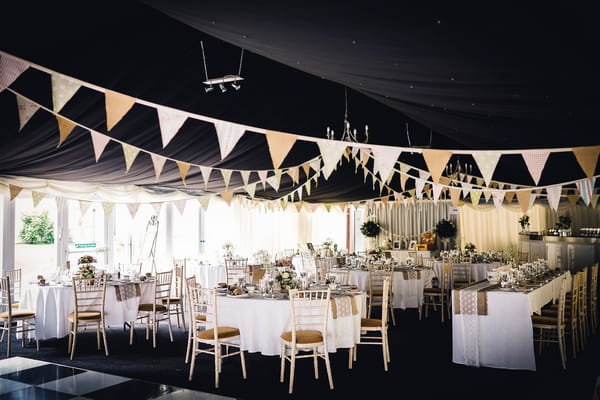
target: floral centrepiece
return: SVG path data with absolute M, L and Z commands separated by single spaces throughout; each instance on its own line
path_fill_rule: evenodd
M 86 255 L 79 257 L 78 262 L 79 266 L 81 264 L 85 264 L 96 263 L 97 261 L 93 256 L 89 255 Z
M 254 258 L 257 263 L 265 265 L 266 264 L 270 264 L 272 261 L 271 257 L 268 251 L 263 249 L 257 251 L 257 252 L 253 254 Z
M 296 287 L 296 273 L 291 267 L 283 266 L 281 267 L 277 267 L 275 273 L 275 279 L 279 284 L 282 290 L 288 290 L 292 289 Z
M 277 259 L 275 262 L 275 266 L 277 267 L 281 267 L 292 268 L 292 262 L 291 258 L 280 258 L 282 259 Z
M 234 247 L 232 242 L 228 241 L 227 241 L 223 244 L 222 248 L 224 251 L 224 256 L 226 259 L 230 259 L 233 258 L 233 253 Z

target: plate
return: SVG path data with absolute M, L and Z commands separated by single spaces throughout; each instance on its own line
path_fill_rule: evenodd
M 227 297 L 238 298 L 245 298 L 249 297 L 249 294 L 245 293 L 246 294 L 237 295 L 227 294 Z
M 225 296 L 228 294 L 225 292 L 217 292 L 217 295 L 220 296 Z M 238 296 L 233 296 L 236 297 Z

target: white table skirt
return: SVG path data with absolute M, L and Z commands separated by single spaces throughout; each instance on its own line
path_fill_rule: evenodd
M 55 338 L 61 338 L 68 335 L 68 314 L 74 311 L 73 288 L 69 286 L 55 285 L 41 286 L 37 284 L 29 284 L 24 286 L 24 291 L 21 297 L 20 308 L 31 310 L 36 313 L 36 338 L 40 340 Z M 140 283 L 141 297 L 134 297 L 121 301 L 117 301 L 115 288 L 112 284 L 107 285 L 105 303 L 105 316 L 107 326 L 122 326 L 125 322 L 134 320 L 137 314 L 139 302 L 153 302 L 153 285 L 149 283 Z
M 405 280 L 403 272 L 395 271 L 393 275 L 392 291 L 393 295 L 393 308 L 398 308 L 402 309 L 411 308 L 419 308 L 423 301 L 423 290 L 425 286 L 429 286 L 434 273 L 432 270 L 421 270 L 421 279 L 411 279 Z M 364 270 L 350 269 L 349 284 L 355 285 L 362 291 L 367 291 L 369 287 L 369 272 Z
M 222 326 L 230 326 L 240 329 L 242 349 L 251 352 L 258 352 L 266 356 L 280 355 L 280 334 L 291 329 L 291 312 L 289 300 L 265 299 L 257 295 L 249 298 L 235 298 L 224 296 L 218 296 L 218 324 Z M 359 315 L 355 315 L 333 319 L 330 307 L 330 317 L 328 321 L 328 352 L 336 352 L 336 348 L 350 348 L 360 340 L 360 323 L 361 315 L 365 316 L 365 297 L 362 293 L 355 296 L 356 304 L 360 311 Z
M 457 292 L 453 290 L 452 295 L 453 319 L 452 323 L 453 345 L 453 362 L 473 366 L 480 366 L 509 369 L 536 370 L 535 352 L 531 317 L 532 313 L 539 313 L 541 306 L 556 299 L 561 289 L 555 290 L 561 283 L 560 277 L 529 293 L 506 291 L 487 291 L 487 315 L 476 315 L 454 314 L 454 297 Z M 568 285 L 572 275 L 567 271 Z M 474 349 L 467 346 L 476 346 Z

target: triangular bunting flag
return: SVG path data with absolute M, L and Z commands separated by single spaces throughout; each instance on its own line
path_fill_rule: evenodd
M 110 131 L 124 116 L 133 106 L 135 103 L 136 99 L 132 97 L 108 90 L 105 93 L 105 100 L 106 118 L 107 130 Z
M 470 193 L 470 197 L 472 205 L 476 207 L 479 205 L 480 197 L 481 199 L 482 191 L 480 190 L 471 190 Z
M 221 173 L 225 184 L 225 187 L 228 188 L 228 187 L 232 173 L 234 171 L 227 169 L 221 169 Z
M 402 190 L 404 191 L 406 190 L 406 186 L 405 186 L 407 181 L 409 177 L 409 176 L 405 174 L 401 174 L 400 177 L 400 181 Z
M 122 143 L 122 149 L 124 154 L 126 166 L 126 171 L 129 171 L 130 168 L 137 156 L 140 150 L 139 148 L 130 145 L 125 143 Z
M 578 195 L 580 194 L 568 194 L 567 197 L 569 204 L 571 207 L 575 207 L 577 203 L 580 196 Z
M 266 138 L 269 150 L 273 164 L 274 168 L 279 168 L 281 164 L 293 146 L 297 139 L 297 135 L 287 134 L 282 132 L 272 131 L 266 130 Z
M 15 185 L 9 184 L 10 198 L 11 201 L 19 195 L 19 194 L 23 189 L 24 188 Z
M 45 194 L 41 192 L 33 191 L 32 190 L 32 195 L 33 207 L 36 208 L 40 202 L 45 196 Z
M 372 146 L 371 151 L 374 160 L 373 163 L 373 174 L 379 173 L 380 179 L 383 181 L 387 180 L 390 174 L 393 170 L 396 163 L 401 153 L 401 149 L 393 147 L 377 146 Z
M 266 182 L 268 171 L 266 170 L 260 170 L 258 171 L 257 171 L 259 178 L 263 186 L 263 189 L 266 190 Z
M 369 160 L 371 152 L 369 148 L 360 148 L 359 155 L 360 153 L 360 162 L 363 167 L 366 165 Z
M 106 202 L 102 202 L 102 206 L 104 211 L 104 216 L 106 217 L 111 215 L 114 207 L 114 203 Z
M 554 186 L 546 187 L 547 199 L 549 206 L 555 211 L 557 211 L 562 191 L 562 185 L 552 185 Z
M 319 172 L 321 169 L 321 160 L 322 159 L 318 158 L 309 163 L 311 169 L 315 171 L 315 172 Z M 335 168 L 335 165 L 334 166 Z
M 246 128 L 241 125 L 224 121 L 218 121 L 214 123 L 216 131 L 220 149 L 221 159 L 225 159 L 233 149 L 239 140 L 245 132 Z
M 54 112 L 59 112 L 68 101 L 72 98 L 75 93 L 82 85 L 72 79 L 60 74 L 56 73 L 51 73 L 52 96 L 53 108 Z
M 592 179 L 594 177 L 597 163 L 600 152 L 600 146 L 590 146 L 586 147 L 574 147 L 572 150 L 577 160 L 588 179 Z
M 172 202 L 175 207 L 178 211 L 180 215 L 183 215 L 187 201 L 187 199 L 181 199 Z
M 299 167 L 292 167 L 287 170 L 287 173 L 291 178 L 294 184 L 298 184 L 299 182 Z
M 29 100 L 22 96 L 17 94 L 16 96 L 17 104 L 19 115 L 19 120 L 20 124 L 19 131 L 23 129 L 23 128 L 40 107 L 39 105 Z
M 135 219 L 135 215 L 136 216 L 139 209 L 140 203 L 126 203 L 126 205 L 128 209 L 132 219 Z
M 469 183 L 463 182 L 461 183 L 462 189 L 463 198 L 466 198 L 469 194 L 471 190 L 473 185 Z
M 503 191 L 497 190 L 493 190 L 491 194 L 492 199 L 496 209 L 501 209 L 505 194 Z
M 239 171 L 242 178 L 243 185 L 245 186 L 249 185 L 248 184 L 250 173 L 252 171 L 247 170 L 241 170 Z
M 423 149 L 422 154 L 432 178 L 433 182 L 439 182 L 442 173 L 447 163 L 450 159 L 453 153 L 447 150 L 439 150 Z
M 304 187 L 308 196 L 310 196 L 311 192 L 311 180 L 309 180 L 305 183 Z
M 178 110 L 168 108 L 157 105 L 156 109 L 158 116 L 163 150 L 178 132 L 186 120 L 188 115 Z
M 535 185 L 537 185 L 541 176 L 543 170 L 547 161 L 550 152 L 545 150 L 522 150 L 522 156 L 526 164 L 530 174 L 534 181 Z
M 530 190 L 522 190 L 516 192 L 516 196 L 522 211 L 524 214 L 528 211 L 530 204 L 530 199 L 532 194 Z
M 191 166 L 191 164 L 181 161 L 176 161 L 180 174 L 180 176 L 184 184 L 185 186 L 186 184 L 186 180 L 187 174 Z
M 294 204 L 294 205 L 298 213 L 301 212 L 303 206 L 303 202 L 297 202 L 295 203 Z
M 162 207 L 162 203 L 158 202 L 154 203 L 151 203 L 151 205 L 153 208 L 154 213 L 156 216 L 160 215 L 161 207 Z
M 307 175 L 307 178 L 310 173 L 310 163 L 306 163 L 302 165 L 302 169 L 304 170 L 306 177 Z
M 482 175 L 483 179 L 486 184 L 489 184 L 491 180 L 497 164 L 502 153 L 498 151 L 475 151 L 472 155 L 476 162 Z
M 55 115 L 58 122 L 59 136 L 59 142 L 57 146 L 58 148 L 62 144 L 73 130 L 75 128 L 76 124 L 66 119 L 59 115 Z
M 428 171 L 423 170 L 419 170 L 419 178 L 424 181 L 427 181 L 428 179 L 431 175 Z
M 91 129 L 90 134 L 94 150 L 95 160 L 97 163 L 99 159 L 107 145 L 110 141 L 110 137 L 102 134 L 92 130 Z
M 81 216 L 83 217 L 84 216 L 91 205 L 93 203 L 86 201 L 81 201 L 80 199 L 79 203 Z
M 589 206 L 592 194 L 592 189 L 593 185 L 591 185 L 591 183 L 589 179 L 581 179 L 583 180 L 576 181 L 576 186 L 580 196 L 586 206 Z
M 197 198 L 197 200 L 199 203 L 202 209 L 206 212 L 208 208 L 209 203 L 211 199 L 211 196 L 209 195 L 205 195 L 207 196 L 201 196 Z
M 595 208 L 597 206 L 598 200 L 600 196 L 599 194 L 594 194 L 592 195 L 591 204 L 592 208 Z
M 505 197 L 508 205 L 509 203 L 509 206 L 512 202 L 516 194 L 516 192 L 510 191 L 509 192 L 505 192 Z
M 29 64 L 24 62 L 5 55 L 0 54 L 0 92 L 4 91 L 8 87 L 29 67 Z
M 266 181 L 272 187 L 277 193 L 280 185 L 280 181 L 276 175 L 271 175 L 273 176 L 268 177 Z
M 256 182 L 252 182 L 254 183 L 245 186 L 245 190 L 251 198 L 254 198 L 255 196 L 255 192 L 257 184 Z
M 207 186 L 209 182 L 210 176 L 211 170 L 212 172 L 212 167 L 204 166 L 200 166 L 201 174 L 205 184 L 205 191 L 207 188 Z
M 420 200 L 422 199 L 423 193 L 423 189 L 425 184 L 425 180 L 419 179 L 415 179 L 415 190 L 416 198 Z
M 287 196 L 281 199 L 281 208 L 284 212 L 287 208 L 288 204 L 288 200 Z
M 150 153 L 150 154 L 154 169 L 157 181 L 161 173 L 167 159 L 166 158 L 153 153 Z
M 489 203 L 489 200 L 491 196 L 491 191 L 487 190 L 483 190 L 483 195 L 485 199 L 486 204 L 488 201 Z
M 316 140 L 317 144 L 319 147 L 323 162 L 323 166 L 322 170 L 323 176 L 326 181 L 335 169 L 338 162 L 342 156 L 344 152 L 346 147 L 346 143 L 337 141 L 325 140 Z
M 433 188 L 433 199 L 434 203 L 437 203 L 438 198 L 439 199 L 443 186 L 440 184 L 434 183 L 432 184 Z
M 232 189 L 228 189 L 224 191 L 218 194 L 225 200 L 228 205 L 230 205 L 234 193 Z

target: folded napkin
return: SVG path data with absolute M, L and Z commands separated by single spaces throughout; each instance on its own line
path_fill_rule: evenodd
M 141 289 L 138 283 L 131 283 L 130 284 L 116 285 L 114 286 L 116 291 L 116 297 L 117 301 L 123 301 L 132 298 L 141 296 Z

